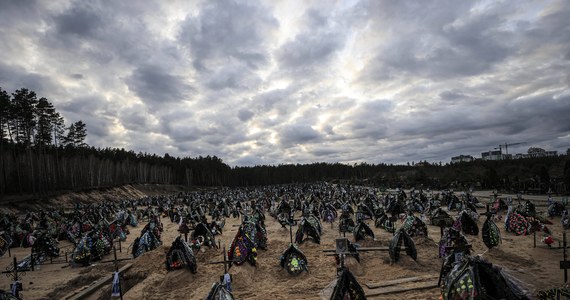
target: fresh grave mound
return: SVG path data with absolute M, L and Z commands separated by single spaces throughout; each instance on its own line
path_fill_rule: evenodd
M 89 274 L 80 275 L 70 280 L 63 286 L 58 287 L 47 295 L 47 299 L 62 299 L 66 296 L 70 294 L 70 292 L 79 288 L 88 286 L 92 283 L 102 278 L 100 274 L 93 274 L 89 273 Z M 104 273 L 109 275 L 110 273 Z
M 295 237 L 295 242 L 299 244 L 303 243 L 306 238 L 303 237 L 307 235 L 307 238 L 311 238 L 315 243 L 320 244 L 320 240 L 322 231 L 322 227 L 320 222 L 318 218 L 313 215 L 306 216 L 308 217 L 303 217 L 299 223 L 297 231 Z
M 164 262 L 166 254 L 169 250 L 169 246 L 161 245 L 155 250 L 143 253 L 142 255 L 133 261 L 133 265 L 127 273 L 145 273 L 147 274 L 155 272 L 166 273 L 167 271 L 164 266 Z
M 124 296 L 128 293 L 131 295 L 136 294 L 130 291 L 133 287 L 137 287 L 142 290 L 145 289 L 154 289 L 151 287 L 159 284 L 164 281 L 165 276 L 167 272 L 164 265 L 164 260 L 169 247 L 162 246 L 152 251 L 146 252 L 137 258 L 128 262 L 133 265 L 128 270 L 122 273 L 121 278 L 121 287 Z M 111 294 L 111 283 L 105 285 L 91 298 L 100 299 L 108 299 Z M 110 276 L 115 269 L 114 264 L 105 264 L 107 269 L 103 272 L 99 272 L 105 276 Z M 134 297 L 138 299 L 142 297 Z M 122 264 L 118 266 L 121 268 Z
M 331 298 L 331 300 L 336 300 L 353 299 L 355 300 L 366 299 L 365 293 L 363 289 L 360 285 L 357 280 L 348 269 L 343 268 L 339 273 Z
M 188 243 L 183 239 L 179 236 L 172 244 L 166 256 L 166 260 L 165 264 L 168 271 L 184 268 L 188 268 L 192 273 L 197 273 L 197 268 L 196 259 L 193 251 Z
M 492 264 L 478 256 L 473 257 L 464 257 L 462 261 L 456 263 L 451 271 L 444 277 L 442 288 L 442 293 L 443 299 L 502 299 L 517 300 L 530 299 L 530 293 L 522 287 L 520 282 L 505 270 Z
M 372 239 L 376 238 L 375 237 L 374 233 L 372 230 L 367 224 L 362 221 L 360 221 L 353 231 L 354 239 L 357 241 L 363 240 L 367 237 L 369 237 Z
M 283 253 L 280 258 L 280 266 L 286 269 L 288 273 L 294 276 L 298 275 L 304 271 L 308 271 L 307 263 L 307 259 L 304 253 L 294 244 L 290 244 L 290 245 Z
M 224 284 L 217 282 L 213 284 L 212 288 L 206 298 L 206 300 L 232 300 L 234 299 L 233 295 Z
M 97 264 L 86 268 L 79 269 L 79 275 L 74 277 L 68 281 L 63 285 L 58 287 L 47 295 L 45 299 L 63 299 L 71 293 L 85 287 L 89 286 L 95 282 L 102 279 L 106 276 L 110 276 L 114 270 L 113 264 Z

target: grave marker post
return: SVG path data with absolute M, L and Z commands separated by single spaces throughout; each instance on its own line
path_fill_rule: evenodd
M 566 231 L 564 231 L 563 234 L 563 259 L 564 260 L 560 261 L 560 269 L 563 269 L 564 271 L 564 282 L 567 283 L 568 281 L 568 275 L 567 271 L 570 267 L 570 261 L 567 260 L 567 246 L 566 235 Z

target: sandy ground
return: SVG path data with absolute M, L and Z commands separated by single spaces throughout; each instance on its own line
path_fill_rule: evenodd
M 336 269 L 334 258 L 323 254 L 322 249 L 334 249 L 334 239 L 339 236 L 337 223 L 323 224 L 324 230 L 320 245 L 308 240 L 299 246 L 308 258 L 309 272 L 293 278 L 279 266 L 279 257 L 289 244 L 289 230 L 283 228 L 267 214 L 268 251 L 258 250 L 258 267 L 248 265 L 234 266 L 229 270 L 234 279 L 233 292 L 235 299 L 320 299 L 319 293 L 335 278 Z M 132 268 L 124 274 L 124 284 L 128 289 L 123 299 L 204 299 L 213 284 L 223 273 L 223 265 L 207 263 L 222 260 L 223 254 L 222 249 L 204 249 L 196 254 L 198 265 L 198 274 L 193 274 L 186 269 L 167 272 L 164 265 L 166 254 L 173 240 L 178 236 L 177 225 L 163 218 L 165 230 L 162 237 L 164 245 L 133 260 L 119 263 L 119 267 L 132 262 Z M 532 290 L 545 289 L 560 286 L 563 282 L 563 273 L 558 267 L 563 255 L 561 249 L 550 249 L 540 242 L 541 235 L 537 235 L 537 248 L 533 247 L 533 236 L 518 236 L 502 231 L 503 243 L 498 247 L 487 251 L 480 237 L 468 236 L 475 254 L 479 254 L 489 261 L 508 270 Z M 418 251 L 417 262 L 404 255 L 398 263 L 390 264 L 388 252 L 362 252 L 360 264 L 349 259 L 347 264 L 368 295 L 378 290 L 366 288 L 365 283 L 378 283 L 388 280 L 423 275 L 438 274 L 442 263 L 438 256 L 439 227 L 429 226 L 428 238 L 414 238 Z M 66 264 L 41 265 L 40 269 L 23 275 L 24 299 L 61 299 L 105 276 L 111 277 L 114 267 L 113 263 L 95 263 L 88 267 L 73 268 Z M 438 288 L 369 297 L 375 299 L 439 299 L 440 293 Z M 363 247 L 387 246 L 392 235 L 381 229 L 374 228 L 371 220 L 369 224 L 375 233 L 376 239 L 359 242 Z M 215 238 L 227 247 L 236 233 L 239 220 L 228 218 L 222 235 Z M 127 248 L 138 235 L 146 222 L 141 222 L 137 228 L 130 228 L 131 233 L 122 247 L 123 251 L 117 253 L 120 258 L 128 257 Z M 555 238 L 562 239 L 562 231 L 559 218 L 554 218 L 549 226 Z M 110 288 L 109 284 L 88 299 L 110 299 Z M 19 259 L 29 254 L 30 249 L 13 248 L 11 254 Z M 7 254 L 0 258 L 0 268 L 4 271 L 13 260 Z M 7 289 L 11 280 L 3 275 L 0 279 L 0 287 Z M 546 196 L 535 196 L 538 203 L 546 200 Z M 481 227 L 485 217 L 481 217 L 478 223 Z M 504 229 L 502 222 L 496 222 L 500 229 Z M 545 211 L 545 207 L 537 207 L 538 212 Z M 479 195 L 490 195 L 487 191 Z M 346 235 L 352 240 L 352 235 Z

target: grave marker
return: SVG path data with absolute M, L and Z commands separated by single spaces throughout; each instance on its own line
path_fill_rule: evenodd
M 20 299 L 20 291 L 24 290 L 23 289 L 23 284 L 19 281 L 21 278 L 25 273 L 23 272 L 18 272 L 17 258 L 14 255 L 13 260 L 13 270 L 9 265 L 5 271 L 1 273 L 7 274 L 5 275 L 13 281 L 10 285 L 10 289 L 13 296 L 19 299 Z
M 234 262 L 239 262 L 236 260 L 231 260 L 227 259 L 227 254 L 225 246 L 224 245 L 223 252 L 224 256 L 223 261 L 211 262 L 207 263 L 210 264 L 223 264 L 224 266 L 224 274 L 220 276 L 220 282 L 225 285 L 227 290 L 231 293 L 231 283 L 233 279 L 232 275 L 228 273 L 228 267 Z
M 123 296 L 121 287 L 120 282 L 118 263 L 117 255 L 115 246 L 113 245 L 114 258 L 113 261 L 115 268 L 115 272 L 113 273 L 112 288 L 112 293 L 111 297 L 120 297 L 121 300 L 123 300 Z
M 563 259 L 564 260 L 560 261 L 560 269 L 563 269 L 564 271 L 564 282 L 567 283 L 568 281 L 568 275 L 567 270 L 570 269 L 570 261 L 567 261 L 567 248 L 566 235 L 566 231 L 564 231 L 563 236 Z

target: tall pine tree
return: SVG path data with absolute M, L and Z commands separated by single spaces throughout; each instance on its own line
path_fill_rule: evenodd
M 56 147 L 61 146 L 59 145 L 64 146 L 66 141 L 65 128 L 66 130 L 65 125 L 64 119 L 56 110 L 52 116 L 52 121 L 51 119 L 52 124 L 53 136 L 53 143 Z
M 10 129 L 14 137 L 15 142 L 23 145 L 27 147 L 33 143 L 34 131 L 37 124 L 35 113 L 36 109 L 36 105 L 38 102 L 36 93 L 25 88 L 16 91 L 12 94 L 11 117 L 11 124 Z
M 35 146 L 46 146 L 52 144 L 52 131 L 53 123 L 52 121 L 54 117 L 55 111 L 53 106 L 47 99 L 42 97 L 39 100 L 36 106 L 37 123 L 37 127 L 35 139 Z
M 0 143 L 3 143 L 5 139 L 7 136 L 7 130 L 9 115 L 11 110 L 10 107 L 11 105 L 10 98 L 9 94 L 0 87 L 0 139 L 1 137 Z
M 6 166 L 4 160 L 4 149 L 5 137 L 7 136 L 7 132 L 8 120 L 10 112 L 10 107 L 11 103 L 9 94 L 5 91 L 0 88 L 0 162 L 1 168 L 0 173 L 0 199 L 2 199 L 5 192 L 5 188 L 7 184 L 7 177 Z
M 81 120 L 80 120 L 74 123 L 75 130 L 74 143 L 75 147 L 85 147 L 88 145 L 85 143 L 86 135 L 87 137 L 86 124 Z

